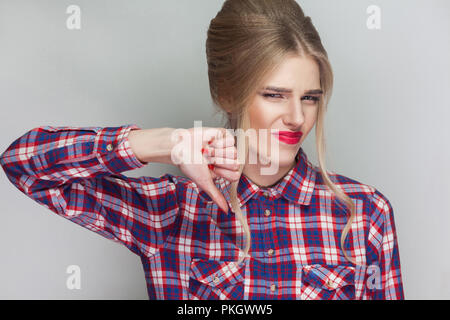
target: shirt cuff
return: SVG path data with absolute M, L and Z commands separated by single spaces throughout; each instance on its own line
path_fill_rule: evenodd
M 140 161 L 136 156 L 130 146 L 128 138 L 128 134 L 132 130 L 142 129 L 140 127 L 134 124 L 128 124 L 128 125 L 117 127 L 104 127 L 96 135 L 94 147 L 95 152 L 100 163 L 111 173 L 118 173 L 143 167 L 148 164 Z

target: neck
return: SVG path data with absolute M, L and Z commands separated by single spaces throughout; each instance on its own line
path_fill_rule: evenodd
M 279 167 L 277 172 L 272 175 L 261 175 L 261 168 L 267 167 L 268 169 L 271 165 L 254 164 L 250 164 L 246 163 L 244 166 L 243 173 L 246 177 L 260 187 L 270 187 L 276 184 L 283 179 L 286 174 L 295 166 L 296 162 L 295 159 L 290 165 Z

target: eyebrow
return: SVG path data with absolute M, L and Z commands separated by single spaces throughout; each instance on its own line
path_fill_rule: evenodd
M 269 86 L 262 89 L 265 90 L 274 91 L 280 93 L 292 93 L 292 89 L 285 88 Z M 313 90 L 309 90 L 305 91 L 305 94 L 323 94 L 323 91 L 320 89 L 311 89 Z

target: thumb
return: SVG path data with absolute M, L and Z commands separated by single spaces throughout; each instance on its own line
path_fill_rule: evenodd
M 219 207 L 221 209 L 225 212 L 227 213 L 228 211 L 228 204 L 224 196 L 223 195 L 215 185 L 212 180 L 211 178 L 204 187 L 201 187 Z

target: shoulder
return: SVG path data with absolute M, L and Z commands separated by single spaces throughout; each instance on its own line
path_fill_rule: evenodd
M 327 170 L 327 173 L 330 179 L 337 187 L 343 191 L 349 196 L 353 198 L 365 198 L 370 197 L 376 192 L 376 188 L 370 184 L 364 183 L 351 177 L 331 171 Z M 316 166 L 313 167 L 315 174 L 315 185 L 316 189 L 321 190 L 329 190 L 322 176 L 320 169 Z
M 331 171 L 327 171 L 329 178 L 334 184 L 351 198 L 357 200 L 362 200 L 366 205 L 371 207 L 375 211 L 389 213 L 387 212 L 392 212 L 392 207 L 388 198 L 378 189 L 374 186 L 370 184 L 362 182 L 354 178 Z M 314 170 L 316 174 L 315 189 L 321 192 L 329 192 L 329 189 L 325 183 L 318 167 L 314 165 Z

